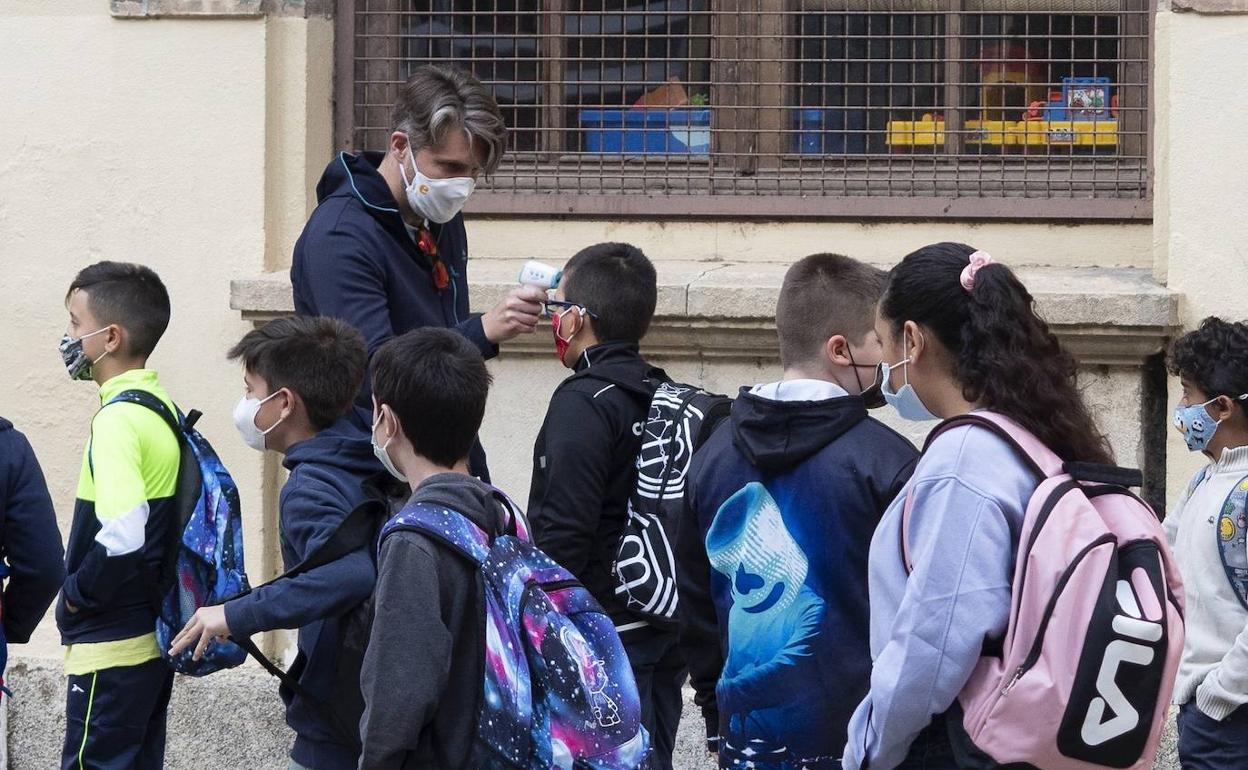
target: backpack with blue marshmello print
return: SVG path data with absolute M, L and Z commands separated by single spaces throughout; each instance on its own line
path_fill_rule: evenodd
M 462 514 L 442 506 L 412 502 L 383 526 L 381 541 L 397 530 L 419 531 L 479 566 L 484 585 L 485 611 L 484 687 L 470 767 L 484 770 L 633 770 L 644 767 L 649 751 L 649 738 L 641 723 L 640 700 L 628 660 L 613 623 L 585 588 L 568 572 L 531 544 L 522 512 L 500 492 L 495 493 L 506 515 L 505 533 L 492 538 Z

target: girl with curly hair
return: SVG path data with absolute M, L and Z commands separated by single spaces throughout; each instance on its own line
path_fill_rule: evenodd
M 947 730 L 961 722 L 954 714 L 946 717 L 984 650 L 1004 636 L 1010 611 L 1011 580 L 1024 512 L 1039 480 L 1005 440 L 986 430 L 966 425 L 943 430 L 928 446 L 907 486 L 887 511 L 873 538 L 870 555 L 871 650 L 874 662 L 869 693 L 853 715 L 843 762 L 845 770 L 946 770 L 959 767 Z M 1066 461 L 1110 462 L 1110 450 L 1075 385 L 1076 364 L 1035 310 L 1033 298 L 1012 271 L 969 245 L 939 242 L 912 253 L 893 269 L 877 313 L 876 329 L 885 350 L 881 378 L 884 393 L 903 418 L 918 420 L 946 419 L 986 409 L 1013 419 Z M 909 568 L 900 548 L 904 501 L 913 498 L 907 533 Z
M 1183 769 L 1210 770 L 1248 767 L 1248 657 L 1248 548 L 1245 544 L 1248 489 L 1248 325 L 1209 318 L 1174 344 L 1169 363 L 1170 372 L 1181 379 L 1182 395 L 1174 414 L 1175 427 L 1183 434 L 1188 449 L 1204 453 L 1210 462 L 1197 474 L 1164 525 L 1184 579 L 1187 609 L 1185 642 L 1173 700 L 1179 704 L 1179 753 Z

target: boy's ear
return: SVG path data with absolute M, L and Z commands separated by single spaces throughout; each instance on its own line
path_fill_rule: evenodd
M 849 349 L 849 343 L 843 335 L 834 335 L 825 342 L 824 349 L 824 353 L 827 360 L 834 365 L 845 367 L 851 366 L 853 362 L 850 356 Z
M 1248 411 L 1240 407 L 1248 408 L 1248 401 L 1240 401 L 1225 395 L 1220 395 L 1210 403 L 1206 405 L 1206 409 L 1214 419 L 1220 422 L 1226 420 L 1235 418 L 1237 413 L 1248 418 Z
M 561 322 L 560 331 L 562 337 L 570 341 L 578 335 L 587 330 L 590 335 L 597 339 L 592 320 L 588 314 L 575 309 L 565 314 Z
M 107 326 L 108 330 L 104 336 L 104 342 L 105 350 L 111 355 L 116 355 L 125 349 L 126 341 L 126 332 L 123 326 L 114 323 Z
M 287 419 L 294 417 L 309 423 L 305 405 L 300 395 L 295 391 L 289 387 L 283 387 L 279 391 L 285 399 L 285 403 L 283 409 L 283 418 Z

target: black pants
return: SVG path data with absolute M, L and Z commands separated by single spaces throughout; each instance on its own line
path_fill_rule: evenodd
M 687 669 L 677 645 L 677 635 L 673 632 L 661 633 L 642 629 L 637 639 L 625 639 L 624 644 L 639 691 L 643 724 L 650 736 L 651 744 L 650 770 L 673 770 L 672 759 L 683 703 L 682 688 L 687 676 Z
M 1201 712 L 1193 701 L 1181 706 L 1178 717 L 1178 751 L 1182 770 L 1241 770 L 1248 767 L 1248 708 L 1240 707 L 1222 721 L 1215 720 Z
M 914 740 L 906 757 L 895 770 L 958 770 L 959 766 L 955 758 L 946 723 L 948 717 L 942 714 L 936 717 Z
M 67 729 L 62 759 L 62 770 L 158 770 L 163 767 L 166 739 L 166 718 L 174 674 L 162 659 L 157 658 L 139 665 L 101 670 L 90 674 L 68 676 L 66 705 Z

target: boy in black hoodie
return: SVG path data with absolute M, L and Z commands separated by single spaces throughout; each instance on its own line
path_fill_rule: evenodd
M 749 766 L 765 770 L 801 767 L 816 770 L 840 769 L 848 719 L 868 688 L 871 663 L 868 644 L 867 555 L 876 523 L 909 476 L 918 453 L 907 440 L 867 415 L 867 408 L 882 404 L 876 372 L 882 350 L 873 330 L 874 308 L 885 284 L 885 273 L 843 256 L 818 253 L 795 263 L 786 274 L 776 312 L 783 377 L 781 381 L 740 390 L 727 425 L 716 430 L 694 457 L 686 497 L 689 514 L 677 544 L 682 644 L 707 726 L 708 745 L 723 768 Z
M 373 625 L 360 679 L 366 706 L 361 724 L 362 770 L 467 770 L 484 683 L 484 584 L 477 565 L 421 532 L 398 530 L 384 539 L 380 547 Z M 385 343 L 373 357 L 370 367 L 374 407 L 373 442 L 379 458 L 393 476 L 411 486 L 411 501 L 444 506 L 463 515 L 492 537 L 502 533 L 503 517 L 492 487 L 468 474 L 468 458 L 483 417 L 491 378 L 479 352 L 464 337 L 447 330 L 427 328 L 408 332 Z
M 279 505 L 280 541 L 284 568 L 290 570 L 312 555 L 331 538 L 348 515 L 369 498 L 362 483 L 382 471 L 367 436 L 348 414 L 365 374 L 366 352 L 362 335 L 343 321 L 322 317 L 280 318 L 246 334 L 228 355 L 244 364 L 244 394 L 234 411 L 235 424 L 245 442 L 254 449 L 280 452 L 290 474 L 281 491 Z M 196 644 L 195 658 L 214 635 L 246 638 L 263 631 L 298 628 L 298 657 L 293 670 L 302 688 L 327 702 L 345 697 L 333 688 L 340 663 L 340 625 L 346 614 L 370 596 L 376 579 L 370 544 L 293 577 L 277 579 L 225 604 L 200 608 L 172 643 L 174 653 Z M 357 726 L 327 714 L 324 705 L 310 704 L 283 688 L 288 723 L 296 734 L 290 767 L 314 770 L 353 770 L 358 765 Z
M 640 357 L 639 342 L 649 327 L 658 300 L 655 267 L 640 250 L 626 243 L 601 243 L 582 250 L 566 264 L 555 300 L 546 304 L 552 321 L 557 358 L 574 372 L 554 391 L 534 449 L 534 465 L 528 507 L 535 544 L 579 579 L 614 620 L 630 660 L 641 700 L 642 720 L 651 737 L 653 768 L 669 770 L 682 706 L 681 689 L 686 673 L 674 631 L 657 629 L 629 610 L 616 593 L 612 567 L 625 522 L 636 460 L 651 398 L 667 375 Z

